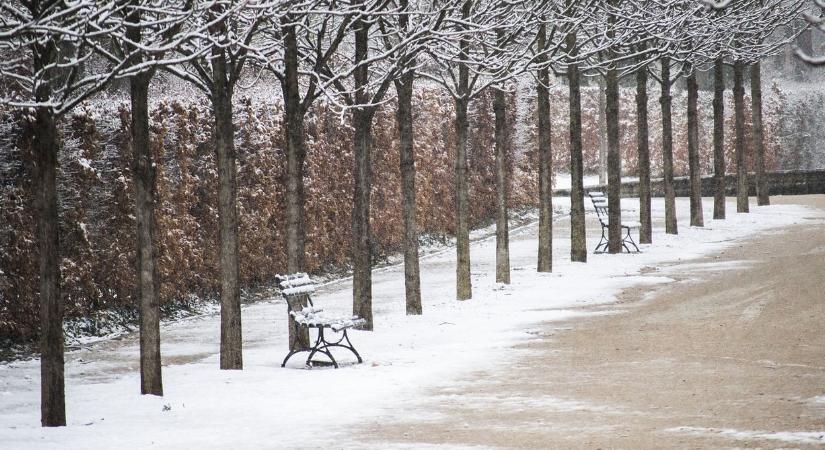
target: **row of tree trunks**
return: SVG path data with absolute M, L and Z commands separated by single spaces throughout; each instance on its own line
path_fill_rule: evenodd
M 690 190 L 690 226 L 699 227 L 704 227 L 702 204 L 701 189 L 701 169 L 699 165 L 699 157 L 698 86 L 696 75 L 696 71 L 690 68 L 687 78 L 688 103 L 687 107 L 688 137 L 688 155 Z
M 552 272 L 552 147 L 549 89 L 549 69 L 545 65 L 537 71 L 537 94 L 539 177 L 539 211 L 537 272 Z M 539 55 L 539 64 L 546 64 L 546 57 L 543 52 L 546 47 L 546 25 L 542 24 L 539 29 L 537 39 L 537 51 Z
M 637 88 L 636 97 L 637 127 L 637 146 L 639 170 L 640 219 L 639 241 L 643 244 L 652 244 L 651 194 L 650 187 L 650 161 L 649 142 L 648 99 L 647 87 L 648 77 L 648 70 L 646 66 L 639 69 L 636 73 Z
M 725 89 L 724 70 L 724 60 L 720 58 L 715 61 L 714 72 L 714 95 L 713 106 L 714 128 L 713 136 L 714 156 L 714 183 L 715 187 L 714 204 L 714 219 L 725 219 L 726 213 L 725 203 L 726 199 L 726 186 L 725 175 L 726 167 L 724 145 L 724 93 Z
M 496 224 L 496 283 L 510 284 L 509 242 L 508 209 L 507 204 L 508 194 L 507 157 L 508 151 L 506 125 L 506 92 L 500 88 L 495 90 L 493 105 L 495 121 L 495 154 L 497 215 Z
M 673 137 L 671 85 L 672 87 L 670 60 L 669 58 L 662 58 L 661 63 L 661 95 L 660 100 L 662 112 L 662 139 L 663 177 L 665 196 L 665 226 L 667 234 L 678 234 L 676 214 L 675 213 L 675 193 L 673 183 Z

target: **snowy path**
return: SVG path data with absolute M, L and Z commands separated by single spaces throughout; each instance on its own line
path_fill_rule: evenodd
M 677 200 L 681 235 L 668 237 L 656 226 L 653 246 L 644 246 L 638 255 L 590 255 L 588 264 L 570 264 L 567 219 L 557 221 L 554 243 L 554 274 L 535 274 L 535 226 L 524 227 L 513 233 L 511 244 L 512 285 L 504 287 L 493 282 L 495 245 L 491 238 L 472 245 L 474 299 L 463 303 L 454 301 L 454 253 L 451 249 L 422 259 L 423 317 L 405 317 L 403 295 L 403 268 L 396 266 L 374 271 L 375 332 L 354 332 L 352 337 L 366 363 L 333 370 L 300 370 L 297 358 L 292 369 L 278 367 L 286 349 L 285 305 L 279 300 L 259 303 L 243 308 L 244 371 L 217 371 L 218 316 L 212 315 L 162 327 L 165 398 L 138 396 L 137 343 L 133 336 L 67 354 L 67 402 L 68 428 L 48 429 L 39 428 L 39 368 L 36 361 L 0 365 L 0 442 L 4 448 L 221 448 L 244 447 L 276 448 L 359 447 L 359 437 L 347 433 L 353 423 L 371 423 L 393 418 L 400 405 L 415 401 L 426 388 L 480 367 L 491 369 L 507 359 L 509 348 L 532 337 L 538 324 L 584 314 L 570 308 L 608 303 L 625 287 L 672 281 L 667 277 L 638 276 L 649 267 L 676 263 L 720 249 L 757 232 L 822 218 L 821 213 L 797 206 L 754 207 L 750 215 L 729 214 L 728 221 L 707 221 L 706 229 L 689 229 L 687 199 Z M 350 309 L 351 286 L 347 280 L 325 286 L 316 297 L 317 304 L 345 314 Z M 662 223 L 662 200 L 654 199 L 655 223 Z M 631 217 L 639 204 L 637 200 L 623 200 L 623 207 Z M 588 248 L 595 246 L 596 224 L 589 223 Z M 705 217 L 711 217 L 712 200 L 705 199 Z M 566 207 L 567 199 L 557 199 L 556 206 Z

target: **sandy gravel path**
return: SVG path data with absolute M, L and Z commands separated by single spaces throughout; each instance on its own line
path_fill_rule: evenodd
M 649 269 L 650 276 L 667 276 L 678 280 L 650 292 L 650 287 L 626 290 L 617 304 L 585 311 L 598 313 L 566 323 L 545 324 L 534 339 L 514 349 L 513 363 L 473 373 L 460 380 L 448 380 L 397 415 L 404 420 L 367 424 L 355 432 L 376 448 L 391 446 L 413 448 L 445 444 L 452 447 L 656 449 L 661 448 L 825 448 L 825 227 L 799 224 L 779 232 L 764 234 L 718 254 L 678 266 Z M 825 209 L 825 196 L 775 197 L 774 202 L 801 203 Z

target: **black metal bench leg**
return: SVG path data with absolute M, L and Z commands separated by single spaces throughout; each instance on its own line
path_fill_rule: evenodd
M 306 362 L 307 366 L 311 366 L 311 360 L 313 356 L 317 353 L 322 353 L 326 355 L 330 360 L 335 368 L 339 368 L 337 362 L 329 350 L 326 349 L 331 345 L 325 340 L 323 332 L 324 328 L 318 328 L 318 337 L 314 346 L 311 350 Z
M 305 351 L 307 351 L 307 349 L 300 349 L 298 350 L 294 350 L 290 351 L 283 361 L 281 367 L 283 368 L 287 362 L 291 357 L 292 356 L 298 353 Z
M 348 337 L 346 328 L 344 331 L 343 329 L 344 341 L 345 339 L 348 345 L 344 347 L 347 348 L 356 356 L 358 363 L 363 363 L 363 361 L 359 354 L 355 349 Z
M 628 253 L 639 253 L 640 251 L 634 240 L 632 239 L 630 227 L 626 228 L 626 232 L 625 236 L 622 240 L 622 244 L 625 249 Z M 635 251 L 631 251 L 627 245 L 628 243 L 634 247 Z
M 605 235 L 605 231 L 606 227 L 602 226 L 602 232 L 601 237 L 599 242 L 594 250 L 594 254 L 597 254 L 604 253 L 607 248 L 608 244 L 608 240 L 606 236 Z

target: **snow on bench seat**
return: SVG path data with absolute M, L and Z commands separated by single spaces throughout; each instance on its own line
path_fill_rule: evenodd
M 306 307 L 300 311 L 293 311 L 290 313 L 299 324 L 310 327 L 328 327 L 337 332 L 346 329 L 355 327 L 366 323 L 365 320 L 356 316 L 346 317 L 330 317 L 324 314 L 322 308 L 314 307 Z

